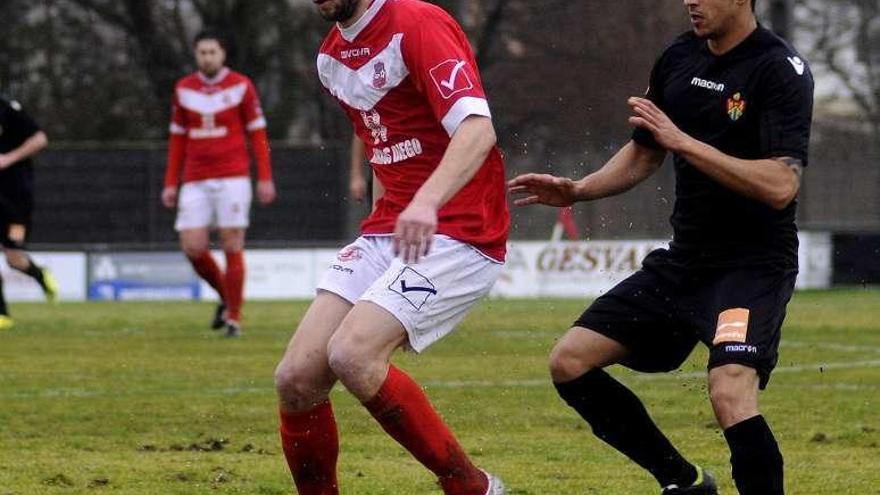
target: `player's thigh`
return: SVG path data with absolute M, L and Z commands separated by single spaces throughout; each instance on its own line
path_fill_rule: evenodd
M 709 369 L 709 393 L 713 409 L 720 425 L 725 429 L 759 414 L 758 403 L 758 395 L 761 378 L 755 368 L 739 364 L 725 364 Z
M 675 274 L 652 268 L 640 270 L 594 301 L 574 323 L 574 327 L 588 329 L 621 344 L 629 352 L 618 362 L 637 371 L 652 372 L 670 371 L 678 368 L 690 354 L 698 341 L 699 335 L 696 328 L 687 324 L 676 309 L 680 283 Z M 610 356 L 617 355 L 609 351 Z
M 196 181 L 184 183 L 180 190 L 177 208 L 177 217 L 175 223 L 175 230 L 182 232 L 186 230 L 201 229 L 206 229 L 212 226 L 213 220 L 213 212 L 208 189 L 207 181 Z
M 352 307 L 351 303 L 335 294 L 324 291 L 320 291 L 304 315 L 289 343 L 276 371 L 276 382 L 282 394 L 288 389 L 295 394 L 308 394 L 311 390 L 320 391 L 329 389 L 335 381 L 335 377 L 329 367 L 327 352 L 328 343 Z
M 226 252 L 236 252 L 244 250 L 245 244 L 246 230 L 243 228 L 220 228 L 219 233 L 222 249 Z
M 407 334 L 401 322 L 392 314 L 385 309 L 371 302 L 362 300 L 358 302 L 346 316 L 331 339 L 328 348 L 331 364 L 334 369 L 359 367 L 369 363 L 387 363 L 395 350 L 407 342 Z
M 24 250 L 14 247 L 16 248 L 5 248 L 4 252 L 7 263 L 10 267 L 23 271 L 28 268 L 30 262 L 30 258 Z
M 250 210 L 252 199 L 252 187 L 250 179 L 246 177 L 234 177 L 215 180 L 216 187 L 211 188 L 211 196 L 212 206 L 216 214 L 217 226 L 222 229 L 244 229 L 248 227 Z
M 206 227 L 192 228 L 180 230 L 178 234 L 181 248 L 184 253 L 190 257 L 195 257 L 208 250 L 210 246 L 210 230 Z
M 26 224 L 17 222 L 0 223 L 0 229 L 2 229 L 2 235 L 0 235 L 0 240 L 2 240 L 2 245 L 7 251 L 6 255 L 8 263 L 12 266 L 17 266 L 14 261 L 19 257 L 18 254 L 24 255 L 23 250 L 26 248 L 29 229 Z
M 488 294 L 501 272 L 503 265 L 489 259 L 471 246 L 439 234 L 434 239 L 430 253 L 415 264 L 406 264 L 399 258 L 393 258 L 387 270 L 367 290 L 361 298 L 383 308 L 400 322 L 407 334 L 409 347 L 416 352 L 420 352 L 452 332 L 475 304 Z
M 755 369 L 760 379 L 760 388 L 765 388 L 778 359 L 778 348 L 781 337 L 781 329 L 786 313 L 786 307 L 793 294 L 796 277 L 796 269 L 785 270 L 772 267 L 738 268 L 721 275 L 705 291 L 705 299 L 702 311 L 702 339 L 710 348 L 709 370 L 732 363 Z
M 393 256 L 391 249 L 390 238 L 380 237 L 359 237 L 339 251 L 332 259 L 328 261 L 327 266 L 318 283 L 318 289 L 336 294 L 353 305 L 358 302 L 366 290 L 387 270 Z
M 630 353 L 629 349 L 620 342 L 587 328 L 579 327 L 573 327 L 555 345 L 550 356 L 550 371 L 554 382 L 563 382 L 575 379 L 591 370 L 601 368 L 624 361 Z
M 328 364 L 327 348 L 330 340 L 344 319 L 363 293 L 384 270 L 387 264 L 381 245 L 376 239 L 360 237 L 339 251 L 326 270 L 318 284 L 317 296 L 301 321 L 278 368 L 279 383 L 296 383 L 308 370 L 321 369 L 325 377 L 333 376 Z
M 0 193 L 0 237 L 3 247 L 14 250 L 20 250 L 25 249 L 30 232 L 31 218 L 33 210 L 33 197 L 29 189 L 25 188 L 10 194 Z

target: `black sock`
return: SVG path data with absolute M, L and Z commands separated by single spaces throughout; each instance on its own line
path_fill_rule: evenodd
M 0 315 L 4 315 L 8 316 L 8 309 L 6 303 L 3 291 L 3 281 L 0 277 Z
M 45 282 L 42 270 L 40 267 L 35 264 L 31 258 L 28 258 L 28 267 L 23 270 L 18 270 L 36 280 L 41 287 L 45 290 L 46 288 Z
M 641 402 L 632 392 L 601 369 L 596 369 L 570 382 L 555 384 L 559 395 L 589 423 L 595 435 L 631 459 L 652 474 L 663 487 L 673 484 L 691 486 L 697 478 L 696 468 L 681 456 L 652 420 Z
M 773 434 L 763 416 L 759 415 L 737 424 L 725 430 L 724 434 L 730 448 L 731 454 L 732 474 L 740 495 L 784 495 L 783 476 L 783 458 Z

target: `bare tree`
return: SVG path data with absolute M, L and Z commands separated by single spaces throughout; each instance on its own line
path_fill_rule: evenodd
M 802 37 L 814 67 L 831 77 L 844 91 L 832 96 L 851 99 L 864 117 L 876 141 L 880 141 L 880 0 L 841 0 L 832 2 L 821 0 L 798 0 L 796 8 L 797 21 L 803 33 Z
M 326 105 L 315 98 L 317 83 L 314 71 L 314 53 L 326 28 L 308 3 L 279 0 L 49 0 L 38 1 L 10 0 L 4 1 L 4 30 L 18 36 L 0 38 L 0 74 L 5 89 L 27 100 L 58 139 L 156 139 L 165 136 L 170 96 L 175 80 L 193 69 L 190 40 L 201 27 L 215 27 L 230 37 L 229 65 L 251 76 L 262 93 L 270 125 L 270 133 L 276 138 L 324 136 L 323 129 L 315 130 Z

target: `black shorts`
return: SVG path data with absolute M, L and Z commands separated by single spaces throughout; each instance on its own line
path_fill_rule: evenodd
M 20 190 L 13 193 L 5 193 L 0 190 L 0 243 L 3 247 L 13 249 L 24 249 L 30 231 L 33 208 L 33 197 L 29 190 Z
M 797 269 L 755 266 L 732 268 L 695 269 L 670 261 L 664 249 L 650 254 L 642 269 L 596 300 L 574 324 L 579 327 L 590 329 L 621 343 L 632 352 L 623 364 L 631 369 L 647 372 L 671 371 L 680 367 L 700 340 L 710 348 L 709 369 L 727 364 L 739 364 L 755 368 L 760 378 L 760 388 L 765 388 L 777 361 L 781 327 L 784 319 L 787 305 L 793 293 Z

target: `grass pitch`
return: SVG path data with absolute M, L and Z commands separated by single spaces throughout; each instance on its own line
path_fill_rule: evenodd
M 0 335 L 0 495 L 100 493 L 127 494 L 288 494 L 293 492 L 278 440 L 272 370 L 307 303 L 248 303 L 244 339 L 229 341 L 206 329 L 213 308 L 206 304 L 126 304 L 13 305 L 18 327 Z M 591 494 L 613 495 L 656 494 L 660 490 L 646 473 L 594 438 L 581 420 L 558 399 L 546 375 L 546 356 L 551 346 L 583 308 L 583 301 L 486 301 L 455 334 L 419 357 L 400 355 L 396 362 L 420 381 L 476 462 L 505 479 L 512 495 Z M 788 493 L 880 495 L 880 291 L 853 290 L 796 294 L 785 326 L 779 367 L 762 399 L 763 410 L 777 435 L 786 458 Z M 617 369 L 613 372 L 640 395 L 659 424 L 687 456 L 717 473 L 724 495 L 736 493 L 730 480 L 727 448 L 710 410 L 704 378 L 705 349 L 699 348 L 679 374 L 648 376 Z M 343 494 L 440 494 L 431 476 L 385 435 L 351 396 L 341 389 L 332 394 L 343 441 L 339 469 Z

